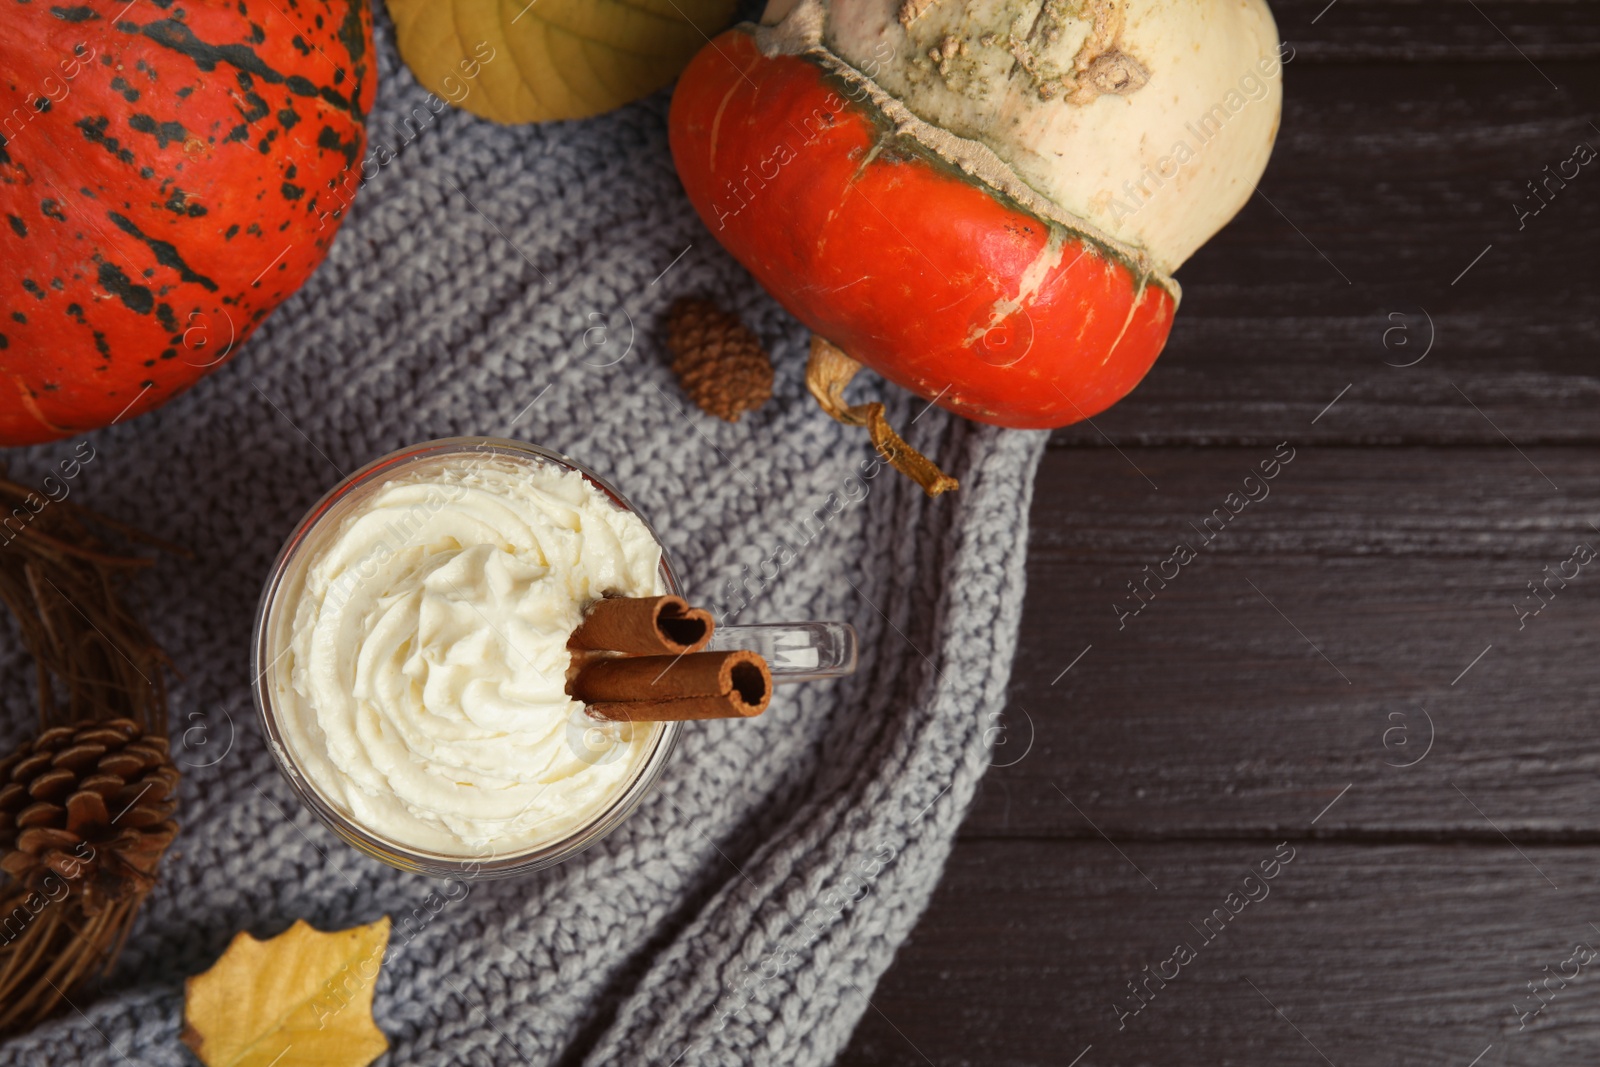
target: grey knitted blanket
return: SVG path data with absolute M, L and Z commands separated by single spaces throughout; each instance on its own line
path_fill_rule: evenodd
M 3 1064 L 193 1064 L 180 1040 L 184 978 L 210 967 L 238 930 L 271 937 L 301 917 L 326 930 L 394 917 L 393 949 L 376 986 L 375 1019 L 392 1044 L 384 1064 L 829 1064 L 845 1045 L 878 979 L 925 906 L 989 755 L 987 730 L 1002 703 L 1020 617 L 1029 495 L 1044 437 L 968 425 L 865 376 L 859 396 L 882 392 L 894 423 L 963 482 L 959 492 L 932 502 L 892 470 L 860 478 L 869 442 L 822 415 L 802 385 L 807 335 L 710 237 L 682 194 L 667 147 L 668 92 L 594 120 L 505 129 L 449 108 L 418 129 L 400 116 L 427 113 L 423 92 L 399 62 L 380 14 L 381 89 L 368 152 L 389 151 L 311 283 L 274 314 L 231 364 L 158 413 L 100 433 L 72 497 L 195 550 L 196 561 L 164 560 L 140 588 L 154 630 L 182 669 L 171 709 L 175 756 L 184 767 L 178 837 L 118 967 L 98 998 L 0 1047 Z M 459 434 L 503 434 L 555 447 L 609 475 L 658 526 L 692 597 L 752 622 L 832 617 L 853 622 L 862 637 L 861 673 L 850 679 L 782 688 L 759 720 L 688 724 L 671 767 L 638 812 L 606 841 L 563 866 L 516 880 L 474 883 L 442 902 L 439 883 L 382 866 L 345 846 L 298 803 L 266 752 L 250 698 L 249 637 L 259 588 L 283 539 L 306 508 L 345 472 L 406 443 Z M 658 336 L 663 311 L 680 295 L 708 296 L 738 314 L 769 344 L 778 372 L 772 401 L 732 426 L 700 414 L 675 384 Z M 7 704 L 0 742 L 7 751 L 32 728 L 28 666 L 10 640 L 0 655 Z M 68 442 L 11 453 L 12 476 L 34 485 L 72 447 Z M 774 579 L 760 564 L 782 539 L 796 556 Z

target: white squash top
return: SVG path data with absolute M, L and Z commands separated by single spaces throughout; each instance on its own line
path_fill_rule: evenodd
M 904 132 L 1046 217 L 1099 238 L 1158 274 L 1171 274 L 1248 201 L 1266 165 L 1280 121 L 1282 59 L 1275 24 L 1264 0 L 772 0 L 762 22 L 777 27 L 764 42 L 769 50 L 829 52 L 850 69 L 835 72 L 860 78 L 905 108 L 885 110 Z

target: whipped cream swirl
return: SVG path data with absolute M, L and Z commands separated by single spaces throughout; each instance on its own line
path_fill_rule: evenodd
M 664 593 L 659 546 L 641 519 L 621 509 L 577 471 L 485 452 L 420 463 L 366 494 L 322 542 L 302 548 L 303 568 L 286 576 L 275 664 L 272 702 L 293 761 L 318 792 L 368 833 L 405 848 L 454 856 L 514 855 L 559 840 L 592 821 L 625 789 L 652 750 L 660 724 L 597 724 L 565 692 L 570 656 L 565 644 L 589 605 L 606 594 L 644 596 Z

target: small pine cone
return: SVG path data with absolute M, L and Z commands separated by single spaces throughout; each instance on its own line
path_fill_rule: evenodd
M 166 738 L 144 734 L 131 719 L 116 719 L 49 728 L 0 763 L 0 868 L 27 888 L 37 891 L 52 872 L 82 894 L 83 912 L 92 916 L 108 905 L 148 892 L 155 884 L 159 860 L 178 830 L 173 820 L 179 774 L 171 761 Z
M 771 395 L 773 380 L 772 362 L 755 334 L 738 320 L 706 300 L 686 299 L 678 301 L 667 314 L 667 346 L 675 357 L 671 366 L 690 398 L 705 412 L 734 423 L 743 412 L 760 407 Z

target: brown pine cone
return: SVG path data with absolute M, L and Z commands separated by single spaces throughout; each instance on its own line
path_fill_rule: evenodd
M 691 399 L 705 412 L 734 423 L 743 412 L 760 407 L 771 395 L 773 379 L 772 361 L 755 334 L 735 318 L 704 299 L 682 299 L 671 308 L 666 319 L 667 345 L 675 357 L 671 367 Z
M 49 728 L 0 763 L 0 868 L 36 892 L 52 872 L 81 894 L 84 913 L 93 916 L 106 906 L 147 892 L 154 886 L 159 860 L 178 830 L 172 819 L 179 773 L 171 761 L 166 738 L 145 735 L 131 719 L 116 719 Z

